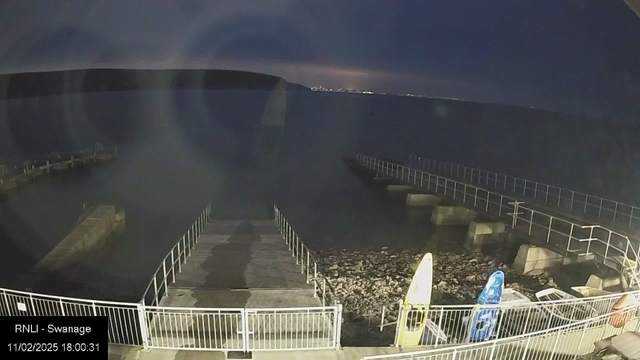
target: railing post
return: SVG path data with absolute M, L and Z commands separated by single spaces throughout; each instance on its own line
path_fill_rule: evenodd
M 306 272 L 307 284 L 309 284 L 310 278 L 309 279 L 310 271 L 310 266 L 309 268 L 310 260 L 310 254 L 308 249 L 307 252 L 307 265 Z M 315 262 L 314 263 L 315 265 Z
M 301 269 L 301 274 L 304 274 L 304 249 L 305 249 L 304 245 L 300 247 L 299 248 L 299 253 Z
M 176 283 L 176 267 L 174 266 L 175 262 L 175 260 L 173 254 L 173 247 L 171 250 L 171 274 L 173 281 L 171 281 L 172 285 L 175 281 Z
M 147 350 L 149 349 L 149 344 L 148 327 L 147 325 L 145 312 L 143 300 L 137 306 L 138 320 L 140 328 L 141 338 L 144 349 Z
M 442 327 L 442 323 L 444 315 L 444 308 L 441 307 L 440 310 L 440 315 L 438 323 L 438 328 L 441 329 Z M 440 336 L 437 336 L 436 334 L 436 341 L 434 347 L 436 347 L 437 348 Z M 400 319 L 400 314 L 398 314 L 398 322 Z
M 466 203 L 466 196 L 467 184 L 465 183 L 463 183 L 464 185 L 463 201 L 463 204 Z
M 554 219 L 552 216 L 550 217 L 549 226 L 547 238 L 547 243 L 549 243 L 550 237 L 550 235 L 552 227 L 553 219 Z
M 521 360 L 523 360 L 527 359 L 527 353 L 528 351 L 531 338 L 532 337 L 528 337 L 526 343 L 525 348 L 522 355 Z
M 249 347 L 249 323 L 248 318 L 247 309 L 243 309 L 241 310 L 242 330 L 242 338 L 243 348 L 245 352 L 248 351 Z
M 155 302 L 156 306 L 159 306 L 158 296 L 158 292 L 156 276 L 157 273 L 154 273 L 153 281 L 154 287 L 154 294 Z
M 496 329 L 495 335 L 495 339 L 499 339 L 500 337 L 501 324 L 502 324 L 504 318 L 506 317 L 505 312 L 505 308 L 498 308 L 497 310 L 500 314 L 499 320 Z
M 457 185 L 457 181 L 454 180 L 453 198 L 454 200 L 456 199 Z
M 618 208 L 619 203 L 616 200 L 615 205 L 615 207 L 613 217 L 613 221 L 615 222 L 616 220 Z
M 177 245 L 178 253 L 178 272 L 181 273 L 181 263 L 182 265 L 180 251 L 181 249 L 180 244 L 181 246 L 180 240 Z M 175 281 L 175 274 L 174 276 L 174 283 Z
M 163 260 L 162 264 L 163 272 L 163 280 L 165 288 L 165 294 L 168 290 L 167 281 L 166 279 L 167 277 L 166 266 L 166 256 Z
M 601 216 L 601 212 L 603 203 L 603 199 L 601 198 L 600 197 L 600 202 L 598 214 L 598 218 L 602 217 Z
M 571 242 L 573 234 L 575 224 L 572 223 L 571 226 L 568 242 L 566 250 L 569 251 L 570 249 Z
M 400 330 L 403 325 L 401 319 L 405 318 L 404 317 L 404 313 L 403 300 L 398 300 L 398 314 L 396 323 L 396 327 L 394 337 L 394 346 L 399 348 L 400 344 L 400 339 L 399 337 L 401 332 Z
M 630 214 L 629 225 L 630 228 L 632 226 L 633 214 L 635 207 L 632 206 Z
M 184 255 L 184 264 L 186 264 L 187 256 L 187 254 L 186 239 L 184 234 L 182 237 L 182 242 L 183 248 L 182 248 Z
M 11 314 L 10 308 L 7 297 L 6 291 L 2 290 L 4 300 L 7 311 L 7 314 L 10 316 L 15 314 Z
M 445 179 L 444 192 L 444 196 L 446 196 L 448 184 L 448 180 L 446 177 Z
M 337 303 L 335 316 L 334 318 L 335 330 L 334 332 L 335 336 L 334 342 L 335 346 L 335 350 L 340 350 L 341 344 L 340 345 L 341 335 L 342 313 L 342 305 L 341 303 Z
M 478 189 L 479 188 L 475 187 L 474 203 L 474 208 L 476 207 L 477 201 Z
M 535 182 L 534 191 L 534 199 L 537 198 L 538 186 L 538 182 Z
M 587 327 L 589 323 L 590 322 L 585 322 L 583 329 L 578 346 L 576 347 L 576 351 L 573 358 L 574 360 L 578 356 L 579 350 L 582 344 Z
M 558 188 L 559 190 L 558 196 L 558 200 L 557 205 L 560 206 L 561 202 L 562 192 L 562 188 Z
M 585 204 L 583 213 L 585 213 L 586 214 L 588 202 L 589 195 L 588 194 L 584 194 L 586 195 L 585 198 Z
M 501 217 L 501 215 L 503 204 L 504 196 L 502 195 L 500 195 L 500 199 L 499 212 L 499 217 Z
M 318 263 L 314 262 L 314 282 L 313 280 L 314 288 L 314 297 L 317 297 L 316 291 L 317 289 L 317 264 Z
M 513 213 L 507 213 L 507 215 L 512 215 L 512 223 L 511 225 L 514 230 L 517 223 L 518 215 L 525 214 L 519 212 L 519 205 L 523 203 L 516 200 L 512 202 L 507 203 L 513 206 Z
M 489 359 L 489 360 L 493 360 L 494 355 L 496 346 L 496 342 L 494 341 L 492 345 L 490 354 Z
M 610 242 L 612 234 L 612 233 L 613 232 L 609 231 L 608 239 L 603 261 L 606 261 L 606 256 L 607 258 L 609 248 L 610 246 Z M 624 257 L 627 258 L 627 254 L 625 251 Z M 628 244 L 628 241 L 627 242 Z
M 33 295 L 31 294 L 29 294 L 29 298 L 31 307 L 33 312 L 33 315 L 38 316 L 38 314 L 35 307 L 33 300 Z
M 547 187 L 546 191 L 545 202 L 548 202 L 549 194 L 549 186 L 547 183 L 546 187 Z

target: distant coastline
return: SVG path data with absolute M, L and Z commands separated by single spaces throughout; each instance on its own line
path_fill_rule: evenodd
M 272 90 L 279 81 L 286 81 L 280 77 L 244 71 L 226 70 L 181 70 L 177 69 L 159 70 L 115 69 L 84 69 L 58 71 L 0 74 L 0 99 L 11 99 L 63 94 L 68 93 L 79 93 L 113 91 L 168 89 L 191 89 L 228 90 Z M 307 87 L 297 84 L 287 82 L 287 91 L 310 91 Z

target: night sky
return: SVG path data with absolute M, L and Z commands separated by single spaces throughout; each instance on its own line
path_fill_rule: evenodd
M 407 93 L 536 107 L 614 119 L 640 119 L 640 19 L 620 0 L 531 1 L 489 0 L 465 1 L 424 0 L 416 1 L 296 1 L 116 0 L 92 1 L 62 0 L 3 0 L 0 4 L 0 73 L 98 67 L 140 68 L 215 68 L 247 70 L 281 76 L 290 81 L 309 86 L 330 86 L 391 93 Z

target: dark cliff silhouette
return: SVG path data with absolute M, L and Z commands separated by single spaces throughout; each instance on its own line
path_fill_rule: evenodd
M 175 70 L 99 69 L 85 69 L 77 70 L 6 74 L 0 74 L 0 99 L 21 98 L 68 93 L 79 93 L 113 91 L 169 89 L 211 89 L 234 90 L 271 90 L 281 78 L 275 76 L 243 71 L 225 70 Z M 311 91 L 301 85 L 288 83 L 288 91 Z

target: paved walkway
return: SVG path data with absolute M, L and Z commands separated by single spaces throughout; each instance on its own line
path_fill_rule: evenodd
M 320 306 L 320 300 L 313 296 L 313 286 L 306 283 L 306 278 L 286 245 L 273 220 L 219 220 L 208 224 L 191 254 L 183 265 L 181 273 L 176 274 L 176 282 L 170 286 L 167 295 L 161 302 L 161 306 L 206 307 L 229 307 L 242 308 Z
M 252 352 L 252 359 L 257 360 L 304 360 L 308 359 L 323 360 L 359 360 L 366 356 L 398 353 L 399 349 L 395 347 L 346 347 L 338 351 L 331 350 L 285 351 Z M 109 360 L 221 360 L 226 360 L 224 352 L 216 351 L 165 350 L 154 349 L 149 351 L 145 351 L 141 348 L 115 345 L 109 345 Z

